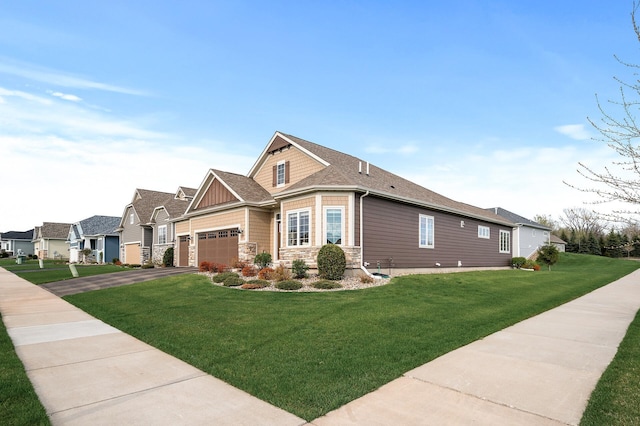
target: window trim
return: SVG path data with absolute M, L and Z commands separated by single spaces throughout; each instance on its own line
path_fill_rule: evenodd
M 335 244 L 340 246 L 344 245 L 345 237 L 345 206 L 323 206 L 323 244 Z M 328 242 L 327 225 L 328 224 L 327 215 L 330 210 L 336 210 L 340 211 L 340 243 L 332 243 Z
M 286 162 L 283 160 L 276 162 L 276 187 L 281 187 L 285 185 L 286 177 Z
M 132 211 L 130 214 L 129 222 L 132 226 L 134 223 L 134 214 Z
M 421 214 L 419 216 L 419 233 L 418 231 L 419 239 L 419 248 L 435 248 L 435 220 L 433 216 Z M 422 222 L 424 219 L 426 222 L 426 229 L 425 227 L 426 234 L 424 238 L 425 243 L 423 245 Z M 429 241 L 429 237 L 431 237 L 431 241 Z M 428 226 L 430 222 L 431 226 Z
M 159 226 L 158 227 L 158 244 L 167 244 L 168 238 L 168 232 L 167 225 L 161 225 Z M 164 241 L 165 242 L 161 241 L 161 236 L 163 236 L 163 234 L 164 234 Z M 163 233 L 162 231 L 160 230 L 164 230 L 164 233 Z
M 478 238 L 486 239 L 490 239 L 490 226 L 478 225 Z
M 511 253 L 511 231 L 501 230 L 499 232 L 500 239 L 499 237 L 499 253 Z M 509 245 L 506 248 L 505 245 Z
M 307 247 L 311 245 L 312 238 L 311 237 L 311 208 L 305 208 L 303 209 L 291 210 L 286 212 L 286 232 L 285 236 L 286 240 L 286 247 Z M 308 217 L 307 242 L 303 244 L 300 241 L 300 215 L 306 213 L 307 217 Z M 295 215 L 297 219 L 296 226 L 296 244 L 290 244 L 290 216 Z

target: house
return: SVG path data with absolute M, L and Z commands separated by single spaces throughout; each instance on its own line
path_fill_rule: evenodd
M 2 233 L 0 233 L 0 250 L 2 250 L 10 256 L 21 254 L 29 256 L 34 254 L 33 234 L 34 230 L 32 229 L 28 231 L 13 231 Z
M 35 226 L 33 235 L 34 253 L 41 259 L 46 259 L 69 260 L 69 247 L 66 241 L 71 224 L 65 223 L 44 222 L 41 226 Z
M 494 212 L 498 215 L 516 224 L 513 235 L 513 247 L 514 257 L 522 257 L 529 258 L 535 255 L 539 247 L 549 243 L 551 228 L 545 226 L 499 207 L 487 209 Z
M 174 193 L 162 192 L 143 189 L 136 189 L 131 202 L 126 206 L 118 227 L 116 231 L 120 234 L 120 259 L 126 264 L 142 264 L 149 261 L 160 263 L 165 249 L 175 244 L 174 224 L 170 220 L 183 214 L 195 193 L 195 189 L 181 187 Z
M 568 243 L 555 235 L 551 234 L 550 239 L 551 244 L 553 244 L 557 248 L 559 252 L 565 252 L 566 250 L 566 244 Z
M 325 243 L 338 244 L 345 252 L 350 273 L 364 268 L 369 272 L 393 267 L 394 273 L 441 267 L 507 267 L 511 261 L 512 222 L 490 211 L 452 200 L 358 158 L 281 132 L 276 131 L 246 176 L 212 169 L 208 171 L 184 215 L 174 221 L 178 240 L 176 260 L 177 266 L 197 266 L 204 260 L 230 265 L 237 261 L 252 261 L 257 253 L 269 252 L 276 264 L 280 262 L 290 265 L 293 260 L 302 259 L 311 267 L 316 267 L 317 252 Z
M 72 224 L 68 231 L 67 243 L 69 244 L 69 259 L 71 263 L 87 261 L 103 263 L 110 262 L 115 258 L 119 258 L 119 236 L 116 230 L 118 228 L 121 218 L 112 216 L 104 216 L 96 215 Z M 86 248 L 91 249 L 91 254 L 86 260 L 82 252 Z
M 189 203 L 193 198 L 196 192 L 196 188 L 179 187 L 175 194 L 164 201 L 162 205 L 157 206 L 152 213 L 149 224 L 152 228 L 153 241 L 152 248 L 151 257 L 154 264 L 161 264 L 166 250 L 175 246 L 175 224 L 172 220 L 183 215 Z

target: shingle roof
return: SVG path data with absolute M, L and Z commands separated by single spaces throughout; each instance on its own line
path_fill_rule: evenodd
M 33 237 L 34 230 L 32 229 L 28 231 L 11 231 L 0 234 L 0 240 L 26 240 L 31 241 Z
M 34 237 L 38 237 L 46 239 L 59 239 L 66 240 L 71 226 L 71 224 L 67 223 L 58 223 L 44 222 L 40 228 L 39 226 L 40 235 Z
M 548 230 L 552 229 L 548 227 L 523 217 L 507 210 L 499 207 L 493 207 L 485 210 L 491 211 L 508 220 L 516 224 L 521 225 L 526 225 L 532 227 Z
M 174 193 L 170 193 L 143 189 L 136 189 L 136 195 L 132 203 L 131 203 L 137 214 L 142 224 L 149 223 L 155 208 L 164 205 L 169 199 L 173 199 L 175 195 Z
M 261 186 L 254 180 L 246 176 L 219 170 L 211 169 L 214 174 L 220 177 L 223 182 L 229 185 L 243 201 L 250 203 L 262 203 L 274 200 L 270 193 Z
M 379 195 L 405 200 L 409 202 L 421 203 L 434 208 L 488 220 L 494 222 L 511 224 L 510 220 L 485 209 L 456 201 L 437 193 L 358 158 L 305 140 L 297 137 L 279 132 L 279 133 L 311 153 L 327 162 L 329 166 L 291 186 L 283 194 L 306 188 L 322 186 L 354 186 L 362 190 L 369 190 Z M 367 166 L 369 171 L 367 175 Z
M 97 215 L 83 220 L 79 222 L 84 235 L 117 235 L 116 229 L 118 228 L 121 218 L 122 217 L 104 216 Z

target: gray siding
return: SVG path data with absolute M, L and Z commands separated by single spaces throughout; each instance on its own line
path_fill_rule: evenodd
M 158 244 L 159 233 L 158 232 L 158 228 L 163 225 L 167 225 L 167 243 L 173 242 L 173 226 L 167 221 L 169 217 L 165 209 L 161 209 L 157 214 L 155 220 L 155 224 L 153 228 L 154 237 L 153 238 L 153 243 Z
M 124 244 L 132 242 L 140 242 L 142 237 L 141 229 L 139 225 L 139 220 L 132 207 L 130 207 L 125 210 L 124 216 L 122 236 L 121 244 Z M 130 224 L 130 213 L 134 212 L 134 224 Z
M 549 232 L 544 230 L 523 225 L 519 227 L 519 256 L 526 257 L 528 258 L 536 252 L 538 248 L 548 243 L 549 237 Z M 544 235 L 545 231 L 548 234 Z
M 457 267 L 460 260 L 463 267 L 509 266 L 511 262 L 512 253 L 499 253 L 499 230 L 505 230 L 511 234 L 511 228 L 451 214 L 439 212 L 369 196 L 360 201 L 364 203 L 363 228 L 364 254 L 363 261 L 370 264 L 369 268 L 376 268 L 378 261 L 383 269 L 391 267 L 402 268 L 422 268 L 437 267 L 436 262 L 442 267 Z M 434 216 L 434 248 L 419 248 L 419 218 L 420 214 Z M 490 230 L 490 239 L 478 238 L 478 225 L 488 226 Z M 463 220 L 465 227 L 460 227 Z M 513 236 L 511 242 L 513 251 Z

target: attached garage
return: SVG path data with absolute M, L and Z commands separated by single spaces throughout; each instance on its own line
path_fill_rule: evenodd
M 141 264 L 141 243 L 135 243 L 133 244 L 125 244 L 125 258 L 124 263 L 129 264 Z
M 230 266 L 238 259 L 238 240 L 239 233 L 237 228 L 205 232 L 197 234 L 198 244 L 197 243 L 198 262 L 200 263 L 204 261 L 213 262 Z

